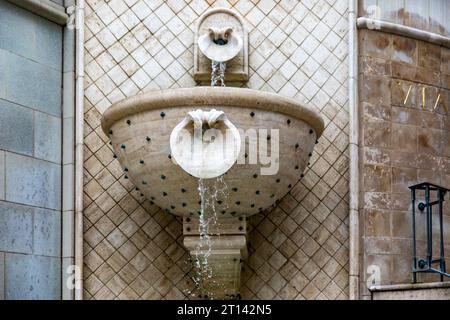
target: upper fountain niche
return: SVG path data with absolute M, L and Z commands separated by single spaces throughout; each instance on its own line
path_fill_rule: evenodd
M 199 19 L 196 25 L 194 39 L 194 79 L 199 82 L 205 82 L 210 80 L 211 76 L 211 61 L 216 62 L 227 62 L 226 78 L 227 82 L 244 82 L 248 81 L 248 34 L 243 19 L 238 13 L 226 8 L 217 8 L 206 11 Z

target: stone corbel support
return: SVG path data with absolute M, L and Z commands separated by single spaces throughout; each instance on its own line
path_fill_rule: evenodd
M 243 262 L 248 256 L 247 248 L 246 219 L 242 217 L 238 218 L 223 219 L 216 224 L 211 225 L 208 229 L 208 233 L 204 239 L 199 233 L 199 218 L 184 218 L 183 222 L 184 246 L 189 252 L 196 275 L 195 276 L 201 298 L 228 299 L 238 298 L 240 293 L 241 277 L 241 267 Z

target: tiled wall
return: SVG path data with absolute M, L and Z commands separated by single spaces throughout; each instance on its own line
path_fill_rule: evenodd
M 360 30 L 359 38 L 360 52 L 360 95 L 361 139 L 360 143 L 361 195 L 361 230 L 362 236 L 361 293 L 367 296 L 368 292 L 365 282 L 368 276 L 367 268 L 372 265 L 379 266 L 381 273 L 381 284 L 409 283 L 411 279 L 412 244 L 411 219 L 411 199 L 409 186 L 426 181 L 450 188 L 450 119 L 448 113 L 450 109 L 450 49 L 408 38 L 369 30 Z M 417 226 L 420 252 L 424 258 L 424 216 L 418 213 Z M 447 194 L 444 221 L 447 248 L 450 242 L 450 205 Z M 420 277 L 420 281 L 439 281 L 439 276 Z M 437 228 L 435 224 L 433 228 L 436 237 Z M 423 201 L 423 195 L 419 198 Z
M 61 295 L 61 166 L 61 137 L 62 31 L 60 27 L 46 20 L 2 0 L 0 4 L 0 299 L 59 299 Z
M 187 255 L 182 246 L 182 223 L 145 200 L 124 177 L 121 167 L 114 158 L 108 139 L 100 128 L 101 114 L 113 103 L 123 98 L 154 89 L 196 86 L 193 80 L 193 30 L 197 17 L 211 7 L 222 6 L 231 7 L 244 16 L 249 31 L 250 79 L 246 86 L 254 89 L 272 91 L 307 103 L 321 112 L 326 124 L 326 129 L 316 148 L 304 178 L 273 211 L 250 218 L 249 260 L 244 264 L 242 297 L 252 299 L 346 299 L 348 294 L 348 171 L 347 16 L 347 0 L 302 1 L 248 0 L 230 1 L 196 0 L 110 0 L 87 0 L 86 16 L 85 151 L 84 227 L 85 299 L 141 298 L 146 299 L 168 299 L 189 297 L 193 287 Z

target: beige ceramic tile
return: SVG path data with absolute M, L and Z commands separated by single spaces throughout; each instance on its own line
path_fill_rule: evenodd
M 339 299 L 347 297 L 348 273 L 346 266 L 348 259 L 347 192 L 347 104 L 347 38 L 347 0 L 307 1 L 203 1 L 87 0 L 86 35 L 86 121 L 85 250 L 85 299 L 151 299 L 191 297 L 195 292 L 191 276 L 191 265 L 182 246 L 182 222 L 142 200 L 131 185 L 123 177 L 122 169 L 106 147 L 108 143 L 99 136 L 100 115 L 111 104 L 125 97 L 154 89 L 193 86 L 193 32 L 196 19 L 206 10 L 220 3 L 239 12 L 244 16 L 249 32 L 250 77 L 247 87 L 276 92 L 309 104 L 321 112 L 327 126 L 302 180 L 276 210 L 250 218 L 249 257 L 243 268 L 242 297 L 250 298 L 312 299 L 316 298 Z M 288 216 L 293 222 L 283 224 L 280 218 Z

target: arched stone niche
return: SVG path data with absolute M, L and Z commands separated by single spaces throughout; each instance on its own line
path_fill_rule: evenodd
M 243 40 L 243 45 L 241 50 L 238 55 L 227 63 L 225 78 L 226 82 L 244 82 L 248 81 L 248 33 L 242 17 L 234 11 L 226 8 L 216 8 L 206 11 L 198 20 L 195 28 L 194 41 L 194 79 L 199 82 L 210 81 L 211 77 L 211 62 L 207 57 L 203 55 L 198 46 L 198 40 L 200 36 L 208 32 L 209 28 L 217 28 L 219 29 L 229 27 L 233 28 L 233 32 L 238 34 Z

